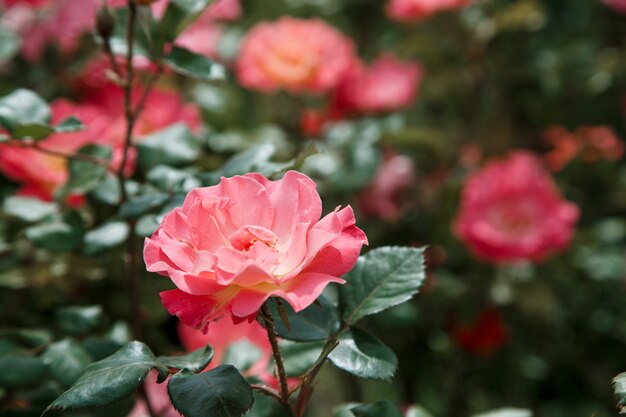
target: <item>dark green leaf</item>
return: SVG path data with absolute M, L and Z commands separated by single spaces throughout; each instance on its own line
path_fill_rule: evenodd
M 168 4 L 165 14 L 159 23 L 157 29 L 160 35 L 167 41 L 172 41 L 178 37 L 204 10 L 207 7 L 214 1 L 212 0 L 171 0 Z
M 79 131 L 86 129 L 84 125 L 80 120 L 73 116 L 70 116 L 62 121 L 54 127 L 54 130 L 59 133 L 67 133 Z
M 427 411 L 427 410 L 420 406 L 411 406 L 407 411 L 406 413 L 406 417 L 433 417 L 432 414 Z
M 168 368 L 178 370 L 187 370 L 196 373 L 205 369 L 210 362 L 213 356 L 213 349 L 209 346 L 199 349 L 185 355 L 173 356 L 160 356 L 157 358 L 160 363 Z
M 285 341 L 281 341 L 280 346 L 283 357 L 285 369 L 289 376 L 301 376 L 315 364 L 321 353 L 325 342 L 309 342 L 305 343 Z
M 211 80 L 224 78 L 224 67 L 214 62 L 205 56 L 191 51 L 187 49 L 175 46 L 166 58 L 166 61 L 173 70 L 180 74 L 201 80 Z
M 121 400 L 130 396 L 144 380 L 150 369 L 157 367 L 156 359 L 148 347 L 140 342 L 130 342 L 120 349 L 113 355 L 103 360 L 88 365 L 85 371 L 72 387 L 55 400 L 46 410 L 46 412 L 53 410 L 79 409 L 104 406 Z
M 200 142 L 190 131 L 188 127 L 183 123 L 178 123 L 144 137 L 137 146 L 138 150 L 138 161 L 141 167 L 148 170 L 158 165 L 180 166 L 193 162 L 198 158 L 200 150 Z
M 82 240 L 82 231 L 63 221 L 52 221 L 54 222 L 43 223 L 32 226 L 25 230 L 26 237 L 38 246 L 53 251 L 60 252 L 72 250 L 80 244 Z
M 343 311 L 343 318 L 349 324 L 353 324 L 365 316 L 377 313 L 408 300 L 419 290 L 425 277 L 423 254 L 425 249 L 403 247 L 382 247 L 371 251 L 365 255 L 360 257 L 353 270 L 344 277 L 348 283 L 340 287 L 340 304 Z
M 129 227 L 127 223 L 119 221 L 115 221 L 113 222 L 109 222 L 89 231 L 85 234 L 84 241 L 85 244 L 84 249 L 86 254 L 94 254 L 117 246 L 123 243 L 129 235 Z
M 10 94 L 0 98 L 0 124 L 12 133 L 14 129 L 17 125 L 39 124 L 48 124 L 51 114 L 48 104 L 38 95 L 30 90 L 22 89 L 18 89 Z
M 616 396 L 618 402 L 618 406 L 620 410 L 620 413 L 626 413 L 626 371 L 616 376 L 613 380 L 613 384 L 614 392 Z
M 291 329 L 287 329 L 280 317 L 275 303 L 269 303 L 279 336 L 285 339 L 299 341 L 312 341 L 325 340 L 332 334 L 338 331 L 340 326 L 340 321 L 339 314 L 336 307 L 322 295 L 318 300 L 322 306 L 312 305 L 300 312 L 296 314 L 288 303 L 283 303 L 283 307 L 288 315 Z
M 12 134 L 13 138 L 18 139 L 27 139 L 40 140 L 46 138 L 56 131 L 56 130 L 47 124 L 41 123 L 29 123 L 27 124 L 23 124 L 15 125 Z
M 389 379 L 394 375 L 397 365 L 397 358 L 393 351 L 376 338 L 360 330 L 352 328 L 349 332 L 343 333 L 340 337 L 340 344 L 330 353 L 329 358 L 334 365 L 347 372 L 362 378 L 385 379 Z
M 71 160 L 68 162 L 69 172 L 69 181 L 56 194 L 61 200 L 72 194 L 83 194 L 97 187 L 101 181 L 105 178 L 107 171 L 107 167 L 89 161 L 77 160 Z M 104 161 L 110 161 L 112 153 L 110 148 L 98 145 L 88 145 L 80 149 L 77 153 L 94 157 Z
M 332 417 L 354 417 L 354 415 L 351 411 L 351 409 L 361 405 L 360 403 L 347 403 L 336 407 L 332 410 Z
M 186 191 L 201 186 L 200 181 L 194 177 L 191 173 L 165 165 L 160 165 L 151 169 L 146 176 L 149 181 L 158 188 L 163 191 L 170 192 L 175 192 Z
M 365 405 L 361 405 L 351 409 L 351 411 L 355 417 L 404 417 L 401 411 L 392 403 L 386 400 L 382 400 L 384 401 L 379 401 L 373 404 Z
M 173 376 L 168 385 L 168 390 L 172 403 L 177 410 L 186 417 L 205 417 L 209 415 L 213 417 L 239 417 L 252 407 L 254 399 L 251 387 L 233 366 L 227 365 L 221 365 L 216 368 L 204 373 L 191 375 L 180 373 Z
M 130 219 L 139 217 L 164 205 L 168 201 L 170 197 L 168 194 L 159 192 L 153 192 L 132 199 L 126 202 L 121 206 L 119 214 L 121 218 Z
M 94 361 L 98 361 L 106 358 L 112 355 L 121 348 L 123 344 L 117 341 L 110 338 L 104 337 L 100 337 L 92 336 L 88 337 L 82 341 L 82 345 L 86 351 L 87 351 Z
M 15 196 L 10 196 L 4 200 L 3 208 L 6 213 L 25 222 L 37 222 L 57 212 L 57 208 L 56 204 L 42 201 L 36 198 Z
M 76 334 L 80 334 L 85 333 L 98 327 L 102 321 L 103 316 L 102 307 L 95 305 L 97 306 L 74 306 L 62 308 L 56 311 L 55 317 L 56 325 L 61 329 L 69 333 Z
M 37 347 L 49 343 L 52 339 L 52 335 L 47 330 L 35 329 L 0 329 L 0 339 L 9 339 L 28 347 Z
M 240 372 L 245 372 L 258 361 L 262 358 L 263 353 L 258 346 L 244 340 L 242 340 L 237 342 L 230 344 L 221 362 L 235 367 Z
M 91 357 L 83 347 L 71 339 L 66 339 L 50 345 L 42 355 L 43 360 L 49 367 L 50 375 L 66 387 L 70 387 L 80 376 L 83 372 L 86 366 L 94 360 Z
M 47 371 L 47 365 L 39 358 L 25 354 L 16 352 L 6 354 L 0 357 L 0 387 L 11 390 L 28 388 L 40 384 L 43 380 Z
M 236 175 L 244 174 L 248 172 L 259 172 L 263 174 L 268 175 L 276 171 L 276 164 L 271 162 L 271 158 L 276 154 L 276 145 L 269 143 L 266 143 L 253 146 L 249 149 L 234 156 L 227 161 L 219 170 L 201 175 L 208 186 L 217 184 L 222 176 L 229 177 Z

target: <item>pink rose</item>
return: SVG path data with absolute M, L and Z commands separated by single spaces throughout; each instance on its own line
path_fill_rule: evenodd
M 234 320 L 253 319 L 264 302 L 271 296 L 284 298 L 297 312 L 309 306 L 330 282 L 345 283 L 340 277 L 353 267 L 363 244 L 367 244 L 367 237 L 355 224 L 352 208 L 337 209 L 321 219 L 321 201 L 314 182 L 304 174 L 290 170 L 281 180 L 271 181 L 259 174 L 255 173 L 221 179 L 219 185 L 192 190 L 187 196 L 183 205 L 167 214 L 153 236 L 145 240 L 144 257 L 148 271 L 168 276 L 179 289 L 161 292 L 161 300 L 168 311 L 178 316 L 185 324 L 206 332 L 210 321 L 217 320 L 226 313 L 232 313 Z
M 414 183 L 415 167 L 412 159 L 404 155 L 399 155 L 392 152 L 385 153 L 383 162 L 379 168 L 371 185 L 364 190 L 360 197 L 361 206 L 364 213 L 387 220 L 396 220 L 400 215 L 400 211 L 402 203 L 402 195 Z
M 7 7 L 11 7 L 17 5 L 25 5 L 31 7 L 40 7 L 44 5 L 50 1 L 51 0 L 0 0 L 0 4 L 5 6 Z
M 626 14 L 626 0 L 601 0 L 601 1 L 615 11 L 622 14 Z
M 420 82 L 423 76 L 423 70 L 417 62 L 403 62 L 392 55 L 386 53 L 372 63 L 371 67 L 367 68 L 360 66 L 355 68 L 342 82 L 336 91 L 334 104 L 341 112 L 356 113 L 388 112 L 398 110 L 409 106 L 414 102 Z
M 553 180 L 535 155 L 524 151 L 514 151 L 505 159 L 492 161 L 468 179 L 463 189 L 459 211 L 454 223 L 454 230 L 459 238 L 479 257 L 494 263 L 508 263 L 522 261 L 541 261 L 554 252 L 564 249 L 570 243 L 579 214 L 577 206 L 562 199 L 555 187 Z
M 446 10 L 460 9 L 468 5 L 472 0 L 389 0 L 386 9 L 387 15 L 392 19 L 402 22 L 414 22 L 426 19 L 439 12 Z
M 236 64 L 236 74 L 241 84 L 248 88 L 265 92 L 274 92 L 281 89 L 294 93 L 308 92 L 319 93 L 335 88 L 351 67 L 355 59 L 355 55 L 353 42 L 338 31 L 319 19 L 308 20 L 284 17 L 276 21 L 260 23 L 253 27 L 244 39 Z

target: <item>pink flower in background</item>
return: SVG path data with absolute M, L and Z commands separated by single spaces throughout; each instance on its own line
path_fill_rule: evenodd
M 186 324 L 206 333 L 210 322 L 218 319 L 227 313 L 232 313 L 234 320 L 253 319 L 264 302 L 271 296 L 282 297 L 298 312 L 315 301 L 330 282 L 344 283 L 340 277 L 354 266 L 363 244 L 368 243 L 365 234 L 357 227 L 351 207 L 337 209 L 321 219 L 321 201 L 314 182 L 305 175 L 291 170 L 281 180 L 271 181 L 259 174 L 254 173 L 222 179 L 217 186 L 193 189 L 187 196 L 183 205 L 167 214 L 151 238 L 145 240 L 144 259 L 148 270 L 169 277 L 179 289 L 161 292 L 162 302 L 169 312 L 178 316 Z
M 0 0 L 0 5 L 3 5 L 7 7 L 11 7 L 17 5 L 25 5 L 31 7 L 40 7 L 50 2 L 50 0 Z
M 387 15 L 392 19 L 402 22 L 414 22 L 424 20 L 441 11 L 459 9 L 464 7 L 471 3 L 471 0 L 389 0 L 386 7 Z
M 389 54 L 385 54 L 380 57 L 368 68 L 357 66 L 343 80 L 336 91 L 333 105 L 342 113 L 366 113 L 395 111 L 410 106 L 415 100 L 420 82 L 423 76 L 423 69 L 417 62 L 404 62 Z
M 355 62 L 354 46 L 351 40 L 321 20 L 317 19 L 308 20 L 284 17 L 276 21 L 260 23 L 253 27 L 244 39 L 236 64 L 236 74 L 241 84 L 248 88 L 265 92 L 274 92 L 281 89 L 294 93 L 323 93 L 337 86 Z
M 611 8 L 615 11 L 619 13 L 626 14 L 626 0 L 601 0 L 602 2 Z
M 509 263 L 523 261 L 541 261 L 553 253 L 565 249 L 570 243 L 579 214 L 577 206 L 562 199 L 557 190 L 551 177 L 543 167 L 539 158 L 533 154 L 523 151 L 513 151 L 506 159 L 492 161 L 469 178 L 463 188 L 459 210 L 454 223 L 454 230 L 458 237 L 480 258 L 495 263 Z
M 496 353 L 509 339 L 509 330 L 500 310 L 494 308 L 484 309 L 471 323 L 465 324 L 460 323 L 456 317 L 452 320 L 451 332 L 454 342 L 462 349 L 469 353 L 479 356 L 488 357 Z
M 361 206 L 364 213 L 368 215 L 373 216 L 392 221 L 397 219 L 400 215 L 400 211 L 402 203 L 402 194 L 414 183 L 415 167 L 412 159 L 406 156 L 389 152 L 385 154 L 383 162 L 379 168 L 372 184 L 364 190 L 360 197 Z

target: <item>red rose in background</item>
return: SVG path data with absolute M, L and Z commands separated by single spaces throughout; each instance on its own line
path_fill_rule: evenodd
M 265 92 L 274 92 L 282 89 L 294 93 L 322 93 L 336 87 L 350 69 L 356 59 L 353 42 L 341 33 L 320 19 L 309 20 L 284 17 L 276 21 L 259 23 L 252 28 L 243 41 L 236 64 L 236 73 L 239 83 L 248 88 Z
M 426 19 L 441 11 L 459 9 L 468 5 L 472 0 L 389 0 L 386 9 L 387 15 L 392 19 L 402 22 L 414 22 Z
M 392 55 L 386 53 L 373 62 L 370 67 L 354 66 L 351 72 L 344 78 L 335 92 L 333 105 L 339 113 L 364 113 L 387 112 L 403 109 L 411 105 L 415 100 L 420 83 L 424 72 L 421 66 L 416 62 L 404 62 Z
M 504 159 L 491 161 L 467 180 L 462 191 L 459 210 L 453 226 L 456 234 L 478 257 L 493 263 L 510 263 L 522 261 L 541 261 L 553 253 L 565 249 L 570 243 L 579 214 L 578 206 L 564 200 L 559 194 L 550 175 L 543 167 L 538 157 L 526 151 L 513 151 Z
M 498 351 L 509 339 L 509 331 L 503 318 L 499 310 L 495 309 L 487 309 L 480 314 L 472 323 L 466 324 L 460 324 L 456 318 L 452 321 L 451 334 L 456 345 L 467 352 L 476 355 L 486 357 L 491 355 Z
M 626 14 L 626 0 L 602 0 L 602 2 L 611 8 L 615 11 L 622 14 Z

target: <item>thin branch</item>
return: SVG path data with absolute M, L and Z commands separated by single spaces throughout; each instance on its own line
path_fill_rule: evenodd
M 282 399 L 279 393 L 274 389 L 264 384 L 251 384 L 251 388 L 255 391 L 259 392 L 262 394 L 275 399 L 280 402 L 282 402 Z
M 10 144 L 33 149 L 40 152 L 53 156 L 70 160 L 74 160 L 87 162 L 104 167 L 110 170 L 112 169 L 108 160 L 91 155 L 76 153 L 68 153 L 43 147 L 37 142 L 26 142 L 14 140 L 9 142 Z
M 276 371 L 279 381 L 280 391 L 279 393 L 280 401 L 292 417 L 298 417 L 289 399 L 290 392 L 288 386 L 287 378 L 282 357 L 278 343 L 278 338 L 274 322 L 268 305 L 265 303 L 261 308 L 261 313 L 267 332 L 276 366 Z

